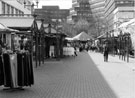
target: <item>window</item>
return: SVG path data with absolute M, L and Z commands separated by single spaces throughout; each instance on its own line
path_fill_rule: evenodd
M 27 5 L 31 5 L 31 2 L 29 0 L 27 3 L 29 4 Z M 30 10 L 31 10 L 31 6 L 28 6 L 27 9 Z
M 16 16 L 18 16 L 18 9 L 15 9 L 16 13 Z
M 11 7 L 11 11 L 12 17 L 14 14 L 14 9 L 15 8 Z
M 24 12 L 21 12 L 21 15 L 24 16 Z
M 2 2 L 2 14 L 5 14 L 5 4 L 6 3 Z
M 19 11 L 19 16 L 21 16 L 21 11 Z
M 19 16 L 23 16 L 23 12 L 21 11 L 19 11 Z
M 7 14 L 10 14 L 10 7 L 11 6 L 7 5 Z
M 125 2 L 124 1 L 120 1 L 121 4 Z
M 6 34 L 3 34 L 3 42 L 6 43 Z

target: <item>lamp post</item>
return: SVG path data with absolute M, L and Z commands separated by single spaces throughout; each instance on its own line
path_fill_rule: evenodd
M 41 35 L 40 42 L 41 48 L 40 46 L 41 50 L 40 48 L 40 54 L 42 63 L 44 63 L 45 51 L 45 37 L 44 24 L 44 19 L 41 19 L 41 24 L 42 22 L 40 29 L 40 34 L 41 32 L 40 36 Z
M 37 6 L 38 9 L 38 4 L 39 2 L 40 1 L 36 0 L 36 5 L 34 3 L 30 4 L 27 4 L 26 0 L 24 0 L 23 4 L 24 2 L 24 9 L 26 6 L 30 6 L 31 8 L 31 14 L 33 14 L 34 6 L 36 6 Z
M 36 17 L 38 16 L 33 13 L 34 11 L 34 6 L 37 6 L 38 9 L 38 2 L 39 4 L 38 0 L 36 2 L 36 4 L 32 3 L 33 4 L 27 4 L 26 0 L 24 0 L 24 7 L 29 6 L 31 7 L 31 14 L 34 18 L 33 25 L 31 32 L 31 54 L 33 59 L 33 37 L 35 37 L 35 55 L 36 65 L 37 68 L 38 64 L 38 46 L 37 48 L 38 44 L 38 33 L 37 35 L 38 31 L 37 33 L 38 30 L 36 22 Z
M 32 25 L 31 36 L 31 46 L 32 48 L 30 49 L 33 49 L 33 36 L 35 39 L 35 54 L 36 66 L 37 68 L 38 56 L 38 46 L 37 48 L 38 44 L 38 30 L 36 22 L 36 17 L 38 16 L 34 14 L 34 16 L 33 14 L 34 20 Z M 30 51 L 32 51 L 31 53 L 33 56 L 33 50 Z

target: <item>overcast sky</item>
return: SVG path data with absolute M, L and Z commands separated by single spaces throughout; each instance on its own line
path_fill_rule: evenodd
M 44 5 L 57 5 L 61 8 L 59 9 L 68 9 L 72 7 L 72 0 L 38 0 L 39 2 L 39 8 L 40 8 Z M 37 0 L 33 0 L 35 1 Z

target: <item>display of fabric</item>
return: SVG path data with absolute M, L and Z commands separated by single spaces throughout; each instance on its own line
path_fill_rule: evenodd
M 18 87 L 17 74 L 17 55 L 16 54 L 12 54 L 11 56 L 10 54 L 10 59 L 11 73 L 13 83 L 12 86 L 14 87 Z
M 0 86 L 4 84 L 4 75 L 3 66 L 2 55 L 0 55 Z
M 18 64 L 16 65 L 18 65 L 17 69 L 18 79 L 17 77 L 18 81 L 18 86 L 24 86 L 24 81 L 23 83 L 24 78 L 24 74 L 23 63 L 23 58 L 22 60 L 23 56 L 21 53 L 17 53 L 17 60 Z
M 10 54 L 11 53 L 5 53 L 1 56 L 0 57 L 0 85 L 4 85 L 5 87 L 16 88 L 26 86 L 30 86 L 34 84 L 34 76 L 33 72 L 32 57 L 30 53 L 28 52 L 22 52 L 24 53 L 19 52 L 18 53 L 14 53 Z
M 10 61 L 10 57 L 8 53 L 4 53 L 6 54 L 3 54 L 3 59 L 4 65 L 3 63 L 4 67 L 3 65 L 4 73 L 4 86 L 7 87 L 12 87 L 12 81 L 11 70 Z
M 29 62 L 29 66 L 30 72 L 29 70 L 30 76 L 30 84 L 33 85 L 34 83 L 34 76 L 33 72 L 34 74 L 33 67 L 32 61 L 33 63 L 32 58 L 32 56 L 29 52 L 28 56 L 30 56 L 28 58 Z

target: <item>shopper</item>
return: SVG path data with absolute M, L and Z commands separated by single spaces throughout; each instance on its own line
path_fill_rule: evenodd
M 108 58 L 109 48 L 107 43 L 105 43 L 103 52 L 104 58 L 104 62 L 108 62 Z

